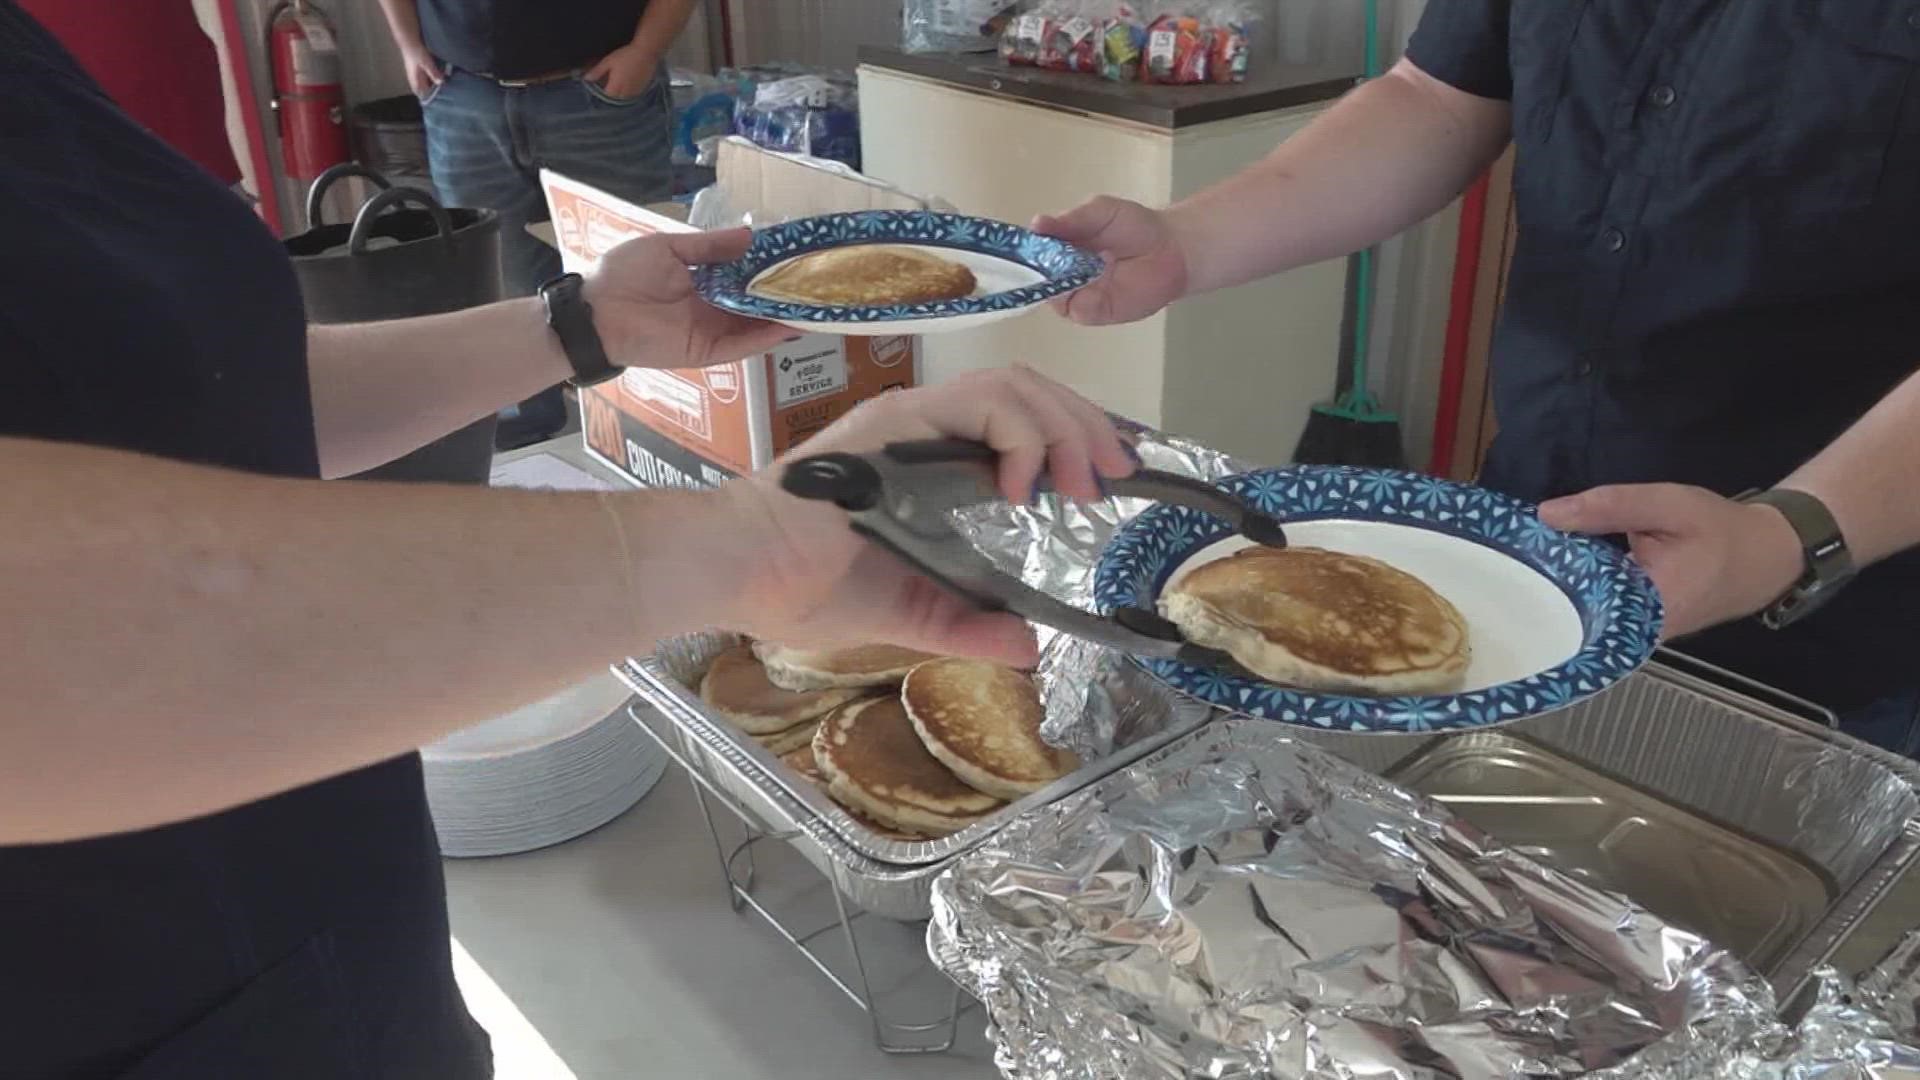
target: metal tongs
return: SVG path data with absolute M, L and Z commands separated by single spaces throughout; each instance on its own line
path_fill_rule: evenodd
M 827 453 L 790 462 L 781 478 L 782 488 L 797 497 L 833 503 L 848 513 L 852 529 L 893 552 L 930 578 L 987 610 L 1006 610 L 1035 622 L 1130 654 L 1246 674 L 1226 652 L 1189 642 L 1172 622 L 1145 608 L 1127 608 L 1107 618 L 1083 611 L 999 571 L 955 526 L 952 512 L 1003 499 L 995 482 L 996 453 L 989 446 L 964 439 L 891 443 L 875 454 Z M 1109 493 L 1186 506 L 1222 519 L 1254 543 L 1283 548 L 1287 541 L 1281 523 L 1205 482 L 1157 470 L 1141 469 L 1125 479 L 1108 482 Z

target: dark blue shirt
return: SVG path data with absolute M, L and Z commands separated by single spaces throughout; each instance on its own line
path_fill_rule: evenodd
M 486 1039 L 467 1016 L 452 978 L 443 881 L 415 755 L 185 824 L 74 843 L 0 847 L 0 1076 L 177 1080 L 235 1077 L 320 1078 L 486 1076 Z M 236 196 L 125 117 L 10 0 L 0 4 L 0 435 L 77 442 L 281 476 L 317 476 L 302 304 L 281 247 Z M 72 600 L 105 621 L 115 618 L 113 599 L 76 582 Z M 103 682 L 142 665 L 141 656 L 97 656 Z
M 417 0 L 424 44 L 438 59 L 457 68 L 504 78 L 520 78 L 586 68 L 633 39 L 647 0 Z
M 1920 364 L 1920 9 L 1909 0 L 1431 0 L 1407 52 L 1421 69 L 1473 95 L 1511 100 L 1517 156 L 1514 180 L 1518 234 L 1492 356 L 1497 434 L 1482 481 L 1535 500 L 1606 483 L 1668 481 L 1702 485 L 1727 494 L 1775 483 L 1825 446 Z M 1844 710 L 1920 684 L 1920 559 L 1908 554 L 1869 570 L 1829 608 L 1783 634 L 1742 623 L 1686 641 L 1687 650 Z

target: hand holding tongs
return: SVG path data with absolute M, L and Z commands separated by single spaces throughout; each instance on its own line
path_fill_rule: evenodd
M 1224 652 L 1192 643 L 1171 622 L 1144 608 L 1125 609 L 1108 618 L 1085 612 L 999 571 L 952 523 L 953 511 L 1002 499 L 994 479 L 995 451 L 983 444 L 954 438 L 889 444 L 876 454 L 829 453 L 800 459 L 787 466 L 780 481 L 785 491 L 802 498 L 832 502 L 849 513 L 851 528 L 899 556 L 941 585 L 989 610 L 1006 610 L 1032 621 L 1132 654 L 1239 672 L 1243 669 Z M 1280 522 L 1203 481 L 1142 468 L 1129 477 L 1108 482 L 1110 493 L 1185 506 L 1223 519 L 1251 541 L 1280 548 L 1287 543 Z

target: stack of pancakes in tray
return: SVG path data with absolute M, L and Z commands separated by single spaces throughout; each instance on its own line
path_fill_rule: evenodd
M 1044 711 L 1030 675 L 984 661 L 937 657 L 889 645 L 813 650 L 756 642 L 732 647 L 715 658 L 700 684 L 702 699 L 879 835 L 902 840 L 930 839 L 950 834 L 1067 774 L 1080 764 L 1071 754 L 1048 745 L 1039 737 Z

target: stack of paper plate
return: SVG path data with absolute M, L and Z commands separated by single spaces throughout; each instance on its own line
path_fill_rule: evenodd
M 444 855 L 469 857 L 511 854 L 556 844 L 598 828 L 631 808 L 659 779 L 669 760 L 627 714 L 628 691 L 608 674 L 534 704 L 456 734 L 422 751 L 428 799 Z

